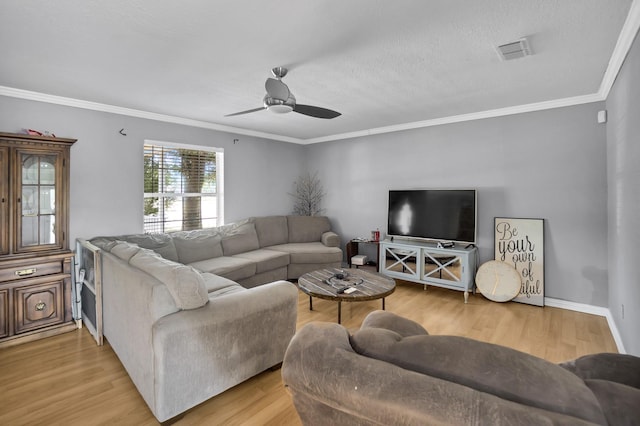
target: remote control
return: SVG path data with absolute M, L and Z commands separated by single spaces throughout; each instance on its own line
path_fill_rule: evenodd
M 349 287 L 343 287 L 339 289 L 335 292 L 338 294 L 342 294 L 345 293 L 348 288 L 349 290 Z
M 356 291 L 357 289 L 353 287 L 348 287 L 350 288 L 346 288 L 344 291 L 345 294 L 349 294 Z

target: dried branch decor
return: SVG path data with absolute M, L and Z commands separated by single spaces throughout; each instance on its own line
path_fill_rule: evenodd
M 320 214 L 325 210 L 321 208 L 322 197 L 324 197 L 325 193 L 316 172 L 312 176 L 309 172 L 306 175 L 300 176 L 294 184 L 296 192 L 288 194 L 294 197 L 294 204 L 293 213 L 297 215 L 306 216 L 316 216 Z

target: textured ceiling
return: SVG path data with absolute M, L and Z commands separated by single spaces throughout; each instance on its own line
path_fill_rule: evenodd
M 598 94 L 633 0 L 398 0 L 394 1 L 354 0 L 191 0 L 175 1 L 139 0 L 5 0 L 0 3 L 0 94 L 14 96 L 64 98 L 193 120 L 199 124 L 242 129 L 246 133 L 269 134 L 278 139 L 302 142 L 335 139 L 352 134 L 365 134 L 387 126 L 412 127 L 410 123 Z M 335 109 L 344 115 L 332 120 L 316 119 L 294 113 L 280 115 L 265 111 L 233 117 L 223 115 L 261 106 L 265 81 L 274 65 L 291 68 L 284 80 L 300 103 Z M 527 36 L 534 55 L 517 60 L 501 61 L 495 47 Z

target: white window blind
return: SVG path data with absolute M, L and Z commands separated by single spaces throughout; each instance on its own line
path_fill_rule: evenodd
M 214 227 L 222 223 L 222 204 L 221 193 L 223 152 L 219 150 L 198 146 L 170 144 L 146 140 L 144 147 L 144 232 L 149 233 L 158 233 Z

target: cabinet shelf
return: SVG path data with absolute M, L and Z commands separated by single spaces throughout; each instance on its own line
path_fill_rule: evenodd
M 78 309 L 81 313 L 83 323 L 94 338 L 99 346 L 103 344 L 102 292 L 100 261 L 101 251 L 98 247 L 83 239 L 77 239 L 76 244 L 76 271 L 79 299 L 79 305 Z

